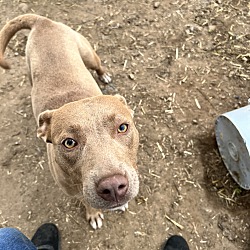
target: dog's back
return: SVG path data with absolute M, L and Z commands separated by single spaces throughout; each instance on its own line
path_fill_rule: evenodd
M 33 86 L 32 91 L 32 95 L 35 99 L 32 101 L 37 104 L 41 103 L 40 109 L 35 113 L 37 114 L 47 109 L 53 109 L 58 108 L 67 103 L 81 99 L 101 94 L 101 92 L 89 70 L 85 66 L 83 59 L 89 57 L 88 53 L 91 53 L 90 49 L 86 46 L 81 50 L 86 51 L 81 56 L 79 47 L 84 38 L 64 24 L 53 22 L 47 19 L 37 20 L 36 24 L 32 30 L 29 37 L 26 48 L 27 62 L 29 69 L 31 81 Z M 39 95 L 35 94 L 40 91 Z

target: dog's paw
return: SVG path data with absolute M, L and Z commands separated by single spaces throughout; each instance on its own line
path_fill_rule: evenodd
M 86 217 L 89 222 L 89 223 L 94 230 L 95 230 L 102 227 L 103 223 L 104 217 L 103 213 L 99 210 L 95 209 L 91 207 L 86 208 Z
M 109 74 L 107 73 L 103 73 L 105 74 L 99 75 L 99 79 L 104 83 L 108 84 L 111 83 L 112 80 Z
M 128 203 L 127 203 L 122 206 L 111 209 L 109 210 L 113 211 L 120 210 L 124 212 L 126 211 L 127 208 L 128 210 Z

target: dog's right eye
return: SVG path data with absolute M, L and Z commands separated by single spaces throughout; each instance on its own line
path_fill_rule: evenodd
M 71 149 L 77 146 L 78 143 L 74 140 L 70 138 L 65 139 L 62 143 L 67 149 Z
M 125 133 L 128 129 L 128 124 L 122 123 L 124 124 L 121 124 L 118 128 L 118 133 Z

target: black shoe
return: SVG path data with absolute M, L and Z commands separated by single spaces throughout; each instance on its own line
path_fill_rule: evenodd
M 36 247 L 40 250 L 59 250 L 59 233 L 58 229 L 55 224 L 49 223 L 45 223 L 39 227 L 34 235 L 31 240 Z
M 182 236 L 174 235 L 170 237 L 167 241 L 163 249 L 164 250 L 189 250 L 189 247 L 186 241 Z

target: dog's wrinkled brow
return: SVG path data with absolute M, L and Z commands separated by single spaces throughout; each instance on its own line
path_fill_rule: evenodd
M 67 127 L 66 132 L 70 134 L 75 134 L 79 133 L 80 129 L 81 131 L 81 126 L 77 124 L 73 124 L 75 125 L 71 125 Z

